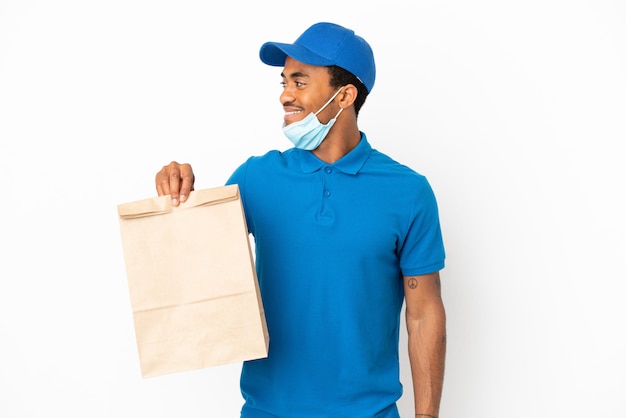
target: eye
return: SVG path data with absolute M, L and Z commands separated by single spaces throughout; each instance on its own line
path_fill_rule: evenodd
M 293 85 L 295 87 L 299 89 L 306 87 L 306 83 L 301 81 L 299 81 L 295 80 L 291 82 Z M 283 81 L 280 82 L 280 86 L 284 89 L 285 88 L 288 86 L 288 82 L 283 80 Z

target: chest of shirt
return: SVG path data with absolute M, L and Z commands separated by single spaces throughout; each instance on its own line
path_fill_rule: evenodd
M 329 249 L 361 248 L 360 253 L 370 256 L 393 253 L 409 226 L 414 196 L 402 185 L 389 178 L 364 174 L 354 175 L 344 173 L 330 166 L 311 173 L 304 173 L 292 171 L 260 175 L 245 182 L 244 202 L 250 230 L 257 241 L 281 241 L 283 246 L 322 245 Z

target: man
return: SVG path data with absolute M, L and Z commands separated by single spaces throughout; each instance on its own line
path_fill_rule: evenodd
M 372 148 L 357 124 L 357 115 L 375 82 L 375 62 L 369 43 L 348 29 L 332 23 L 319 23 L 310 27 L 292 44 L 269 42 L 261 46 L 260 57 L 265 64 L 283 67 L 281 102 L 284 108 L 284 131 L 295 147 L 283 152 L 271 151 L 261 157 L 251 157 L 232 174 L 227 184 L 239 184 L 249 230 L 255 239 L 256 265 L 270 337 L 269 358 L 244 363 L 241 376 L 241 390 L 245 401 L 240 415 L 245 418 L 399 418 L 396 402 L 401 395 L 398 351 L 400 312 L 404 301 L 416 417 L 438 418 L 443 379 L 446 342 L 445 313 L 440 291 L 439 270 L 444 267 L 444 251 L 435 197 L 425 177 Z M 190 165 L 172 162 L 158 173 L 155 180 L 158 195 L 170 195 L 175 205 L 187 199 L 195 179 Z

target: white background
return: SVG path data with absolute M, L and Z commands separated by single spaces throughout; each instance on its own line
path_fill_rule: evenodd
M 448 317 L 449 347 L 441 418 L 626 417 L 625 267 L 626 7 L 622 0 L 418 1 L 325 0 L 312 2 L 256 1 L 239 2 L 118 0 L 98 1 L 0 0 L 0 267 L 0 417 L 237 417 L 241 403 L 238 387 L 240 363 L 144 380 L 140 376 L 115 205 L 155 195 L 154 174 L 172 159 L 194 164 L 198 188 L 221 186 L 234 168 L 250 155 L 289 147 L 281 132 L 280 69 L 265 66 L 258 60 L 259 45 L 268 40 L 291 42 L 312 23 L 324 20 L 346 25 L 365 37 L 374 49 L 379 70 L 376 84 L 358 119 L 373 146 L 428 176 L 438 197 L 448 256 L 447 267 L 442 273 Z M 401 354 L 406 395 L 399 402 L 403 418 L 413 417 L 406 354 Z

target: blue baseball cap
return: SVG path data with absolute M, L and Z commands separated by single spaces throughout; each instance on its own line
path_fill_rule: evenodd
M 370 93 L 375 81 L 375 63 L 372 49 L 366 41 L 351 30 L 333 23 L 321 22 L 313 25 L 309 28 L 292 44 L 273 42 L 265 42 L 260 49 L 260 60 L 269 66 L 284 66 L 287 56 L 306 64 L 320 66 L 338 66 L 348 71 L 357 77 L 365 86 Z

